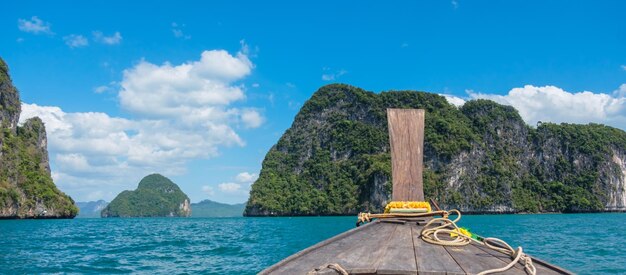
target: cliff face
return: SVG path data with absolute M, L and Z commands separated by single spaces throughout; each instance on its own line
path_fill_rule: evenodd
M 391 195 L 389 146 L 387 131 L 386 108 L 426 108 L 424 172 L 425 196 L 436 199 L 444 208 L 456 208 L 468 212 L 547 212 L 626 211 L 626 158 L 626 133 L 621 130 L 597 124 L 582 125 L 541 123 L 536 129 L 526 125 L 514 108 L 485 100 L 470 101 L 460 108 L 447 103 L 444 97 L 429 93 L 408 91 L 383 92 L 376 94 L 346 85 L 330 85 L 320 88 L 304 105 L 296 117 L 293 124 L 267 154 L 258 180 L 253 184 L 244 215 L 289 215 L 354 214 L 360 211 L 381 211 Z
M 29 119 L 22 126 L 18 126 L 21 105 L 17 89 L 13 86 L 8 73 L 8 66 L 0 59 L 0 174 L 0 218 L 73 218 L 78 212 L 73 200 L 56 187 L 51 177 L 48 159 L 46 131 L 43 122 L 37 117 Z
M 111 217 L 189 217 L 191 213 L 190 201 L 187 195 L 183 193 L 177 185 L 167 178 L 158 174 L 153 174 L 145 177 L 141 180 L 136 190 L 132 191 L 123 191 L 101 211 L 102 218 Z

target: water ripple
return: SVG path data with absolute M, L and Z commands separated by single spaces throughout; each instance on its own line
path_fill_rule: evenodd
M 163 219 L 86 219 L 64 220 L 0 220 L 0 274 L 28 273 L 125 274 L 131 273 L 148 274 L 187 273 L 218 274 L 252 274 L 310 245 L 354 227 L 354 217 L 310 217 L 306 218 L 253 218 Z M 521 245 L 529 253 L 579 273 L 626 273 L 626 250 L 619 240 L 618 234 L 626 227 L 626 214 L 582 214 L 578 215 L 502 215 L 464 216 L 461 224 L 484 236 L 497 236 L 514 245 Z

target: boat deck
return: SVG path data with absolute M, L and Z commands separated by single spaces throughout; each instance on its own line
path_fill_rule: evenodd
M 264 270 L 260 274 L 306 274 L 316 268 L 330 264 L 336 263 L 351 274 L 475 274 L 487 270 L 506 266 L 511 260 L 509 256 L 477 244 L 472 244 L 461 247 L 455 247 L 435 245 L 424 242 L 419 236 L 426 219 L 397 219 L 393 220 L 376 220 L 368 224 L 356 228 L 319 243 L 295 254 Z M 572 274 L 571 272 L 549 264 L 533 257 L 533 262 L 537 270 L 537 274 Z M 526 274 L 523 264 L 519 263 L 501 274 Z M 317 274 L 338 274 L 334 269 L 322 269 Z

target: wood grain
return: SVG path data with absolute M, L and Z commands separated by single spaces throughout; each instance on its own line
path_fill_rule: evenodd
M 385 254 L 379 259 L 379 263 L 377 269 L 377 274 L 417 274 L 417 270 L 414 250 L 413 249 L 412 232 L 411 228 L 412 224 L 403 224 L 397 226 L 396 229 L 391 237 Z
M 392 168 L 392 180 L 393 184 L 392 201 L 424 201 L 423 186 L 423 153 L 424 125 L 425 111 L 421 109 L 387 109 L 387 114 L 389 134 L 391 148 Z
M 417 264 L 418 274 L 438 275 L 453 274 L 465 274 L 465 273 L 451 256 L 445 249 L 443 246 L 430 244 L 423 241 L 420 237 L 420 232 L 423 226 L 412 226 L 413 242 L 414 250 Z

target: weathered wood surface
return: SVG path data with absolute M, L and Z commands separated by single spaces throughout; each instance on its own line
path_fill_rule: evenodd
M 424 129 L 424 121 L 425 111 L 421 109 L 387 109 L 387 114 L 392 163 L 392 180 L 393 184 L 392 201 L 424 201 L 423 186 L 423 151 Z
M 429 244 L 420 239 L 419 234 L 424 223 L 419 223 L 412 221 L 389 223 L 378 220 L 329 239 L 293 255 L 261 272 L 261 274 L 304 274 L 319 267 L 333 263 L 337 263 L 351 274 L 474 274 L 488 269 L 499 268 L 507 265 L 510 261 L 509 257 L 501 253 L 474 244 L 462 247 L 447 247 Z M 539 274 L 572 274 L 561 269 L 549 267 L 550 264 L 534 261 Z M 501 274 L 525 274 L 522 264 L 517 264 L 515 267 Z M 322 274 L 336 274 L 336 272 L 326 269 Z

